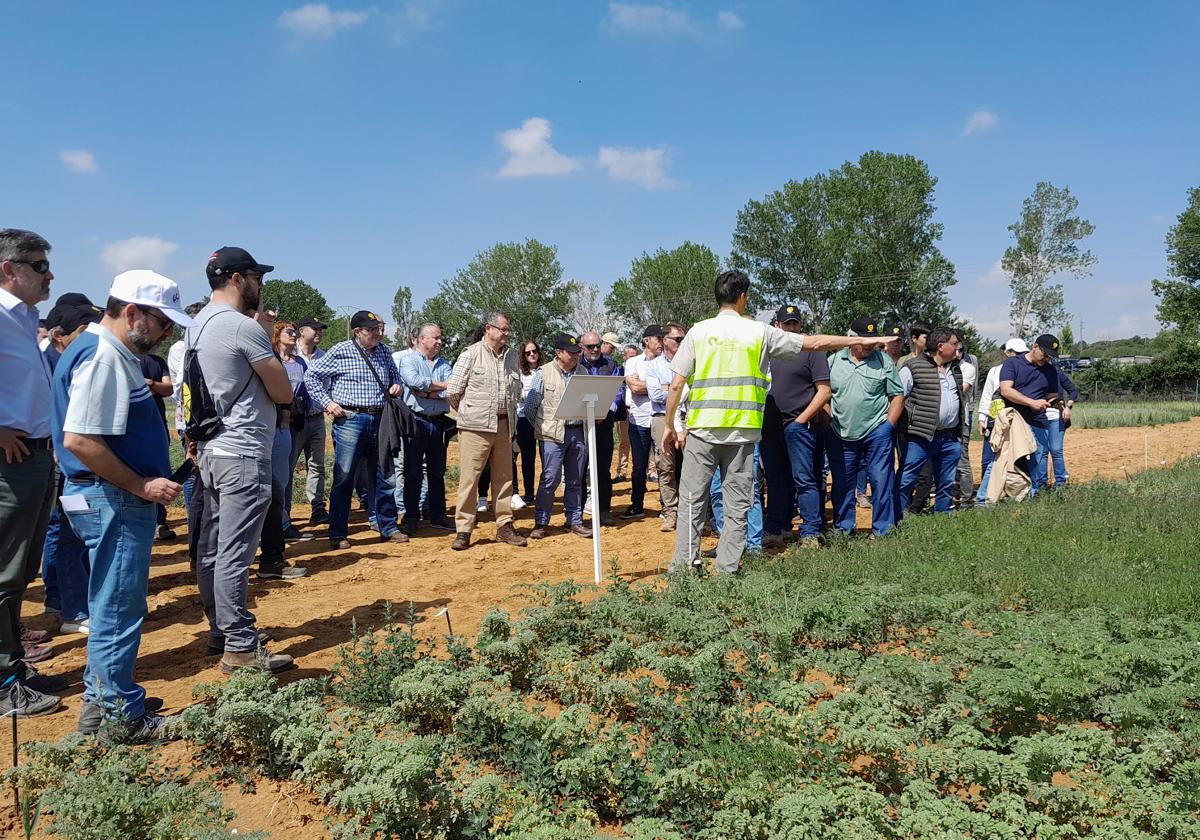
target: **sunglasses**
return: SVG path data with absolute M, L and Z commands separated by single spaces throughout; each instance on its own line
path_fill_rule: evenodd
M 685 337 L 681 335 L 668 335 L 663 338 L 672 340 L 677 342 L 682 340 Z
M 48 273 L 50 266 L 50 262 L 46 259 L 31 261 L 16 259 L 8 261 L 14 263 L 25 264 L 34 272 L 41 275 Z
M 524 355 L 531 356 L 536 356 L 540 355 L 540 351 L 536 350 L 527 350 Z
M 293 329 L 286 329 L 281 332 L 290 336 L 297 336 L 297 330 Z
M 586 349 L 599 349 L 601 345 L 598 343 L 593 344 L 587 344 L 581 345 Z

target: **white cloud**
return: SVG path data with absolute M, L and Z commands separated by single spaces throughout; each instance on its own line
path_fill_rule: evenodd
M 993 128 L 998 124 L 999 118 L 994 112 L 984 109 L 980 109 L 971 114 L 966 123 L 962 131 L 961 137 L 965 138 L 977 133 L 989 130 Z
M 1007 306 L 1002 309 L 997 307 L 990 310 L 984 315 L 974 315 L 964 312 L 963 316 L 976 330 L 983 337 L 998 341 L 1007 340 L 1011 335 L 1011 324 L 1007 314 Z
M 103 247 L 100 257 L 103 264 L 115 274 L 132 269 L 149 269 L 161 272 L 165 267 L 167 257 L 178 249 L 178 244 L 155 237 L 138 236 L 111 243 Z
M 666 7 L 662 5 L 619 2 L 609 2 L 609 21 L 616 29 L 636 34 L 651 35 L 689 33 L 695 30 L 687 12 Z
M 353 28 L 364 23 L 370 15 L 370 10 L 359 11 L 341 10 L 333 10 L 325 3 L 310 3 L 295 9 L 283 12 L 277 20 L 277 25 L 304 37 L 327 38 L 339 31 Z
M 1004 288 L 1009 286 L 1010 282 L 1009 276 L 1003 269 L 1001 260 L 997 260 L 991 267 L 987 273 L 978 276 L 976 280 L 980 285 L 991 288 Z
M 665 147 L 651 148 L 636 150 L 601 146 L 598 159 L 599 164 L 608 171 L 610 179 L 617 180 L 632 181 L 648 189 L 669 188 L 673 184 L 665 174 L 671 163 L 669 152 Z
M 745 28 L 746 24 L 743 18 L 734 12 L 724 10 L 717 13 L 718 22 L 727 30 L 740 30 Z
M 64 165 L 70 170 L 74 172 L 85 173 L 93 173 L 98 171 L 98 167 L 95 160 L 93 153 L 87 150 L 65 150 L 61 152 L 60 157 Z
M 555 150 L 550 141 L 552 131 L 550 121 L 540 117 L 532 117 L 525 120 L 519 128 L 506 130 L 498 135 L 499 142 L 508 152 L 510 157 L 497 175 L 501 177 L 516 178 L 541 175 L 554 176 L 567 174 L 578 169 L 580 162 Z

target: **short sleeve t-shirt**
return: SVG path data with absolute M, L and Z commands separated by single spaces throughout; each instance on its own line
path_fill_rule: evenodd
M 1029 361 L 1025 355 L 1017 355 L 1004 361 L 1001 367 L 1000 382 L 1011 381 L 1016 391 L 1031 399 L 1042 399 L 1059 392 L 1059 378 L 1057 368 L 1052 364 L 1036 365 Z M 1029 425 L 1041 428 L 1047 427 L 1048 423 L 1045 411 L 1035 411 L 1031 408 L 1006 401 L 1007 405 L 1014 407 Z
M 276 408 L 262 382 L 250 366 L 275 356 L 268 337 L 261 325 L 225 304 L 210 303 L 195 317 L 195 325 L 188 329 L 185 340 L 189 347 L 194 347 L 209 390 L 222 417 L 223 430 L 210 441 L 199 444 L 200 448 L 261 458 L 269 458 L 276 424 Z
M 764 418 L 764 429 L 773 420 L 777 423 L 790 423 L 806 410 L 816 394 L 816 382 L 829 381 L 829 366 L 824 354 L 812 351 L 803 351 L 797 360 L 775 360 L 770 363 L 771 382 Z
M 630 389 L 626 389 L 626 401 L 628 408 L 628 418 L 631 423 L 642 428 L 648 428 L 652 425 L 653 407 L 649 394 L 636 394 Z M 625 369 L 626 375 L 633 374 L 645 382 L 647 377 L 647 369 L 651 361 L 642 354 L 626 361 Z
M 837 351 L 829 357 L 831 387 L 833 392 L 831 403 L 833 432 L 844 441 L 860 441 L 886 420 L 891 398 L 903 395 L 904 389 L 898 372 L 890 357 L 877 349 L 861 362 L 855 362 L 848 348 Z
M 64 432 L 102 436 L 113 454 L 137 474 L 148 478 L 170 476 L 169 450 L 165 424 L 146 384 L 138 358 L 101 324 L 90 324 L 61 357 L 52 384 L 52 408 L 55 448 L 63 473 L 69 477 L 76 477 L 91 471 L 63 445 Z
M 170 376 L 167 364 L 161 357 L 149 354 L 138 355 L 140 367 L 144 377 L 154 382 L 159 382 Z M 151 391 L 151 396 L 165 421 L 165 399 Z

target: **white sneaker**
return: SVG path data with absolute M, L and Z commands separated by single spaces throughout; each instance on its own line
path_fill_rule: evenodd
M 476 509 L 477 513 L 485 513 L 488 509 L 488 503 L 487 499 L 480 497 L 477 502 Z
M 588 515 L 589 517 L 593 515 L 592 499 L 588 498 L 582 505 L 582 512 Z
M 83 619 L 77 622 L 63 622 L 60 628 L 60 632 L 64 634 L 77 634 L 89 635 L 89 624 L 88 619 Z
M 515 511 L 523 508 L 527 506 L 527 504 L 520 494 L 514 494 L 511 498 L 511 509 Z

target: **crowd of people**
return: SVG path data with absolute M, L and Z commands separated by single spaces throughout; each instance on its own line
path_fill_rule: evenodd
M 565 532 L 590 540 L 585 514 L 607 527 L 646 518 L 649 484 L 657 484 L 659 528 L 676 535 L 671 571 L 688 572 L 702 565 L 701 536 L 716 532 L 715 569 L 737 574 L 746 551 L 795 541 L 816 548 L 827 530 L 854 532 L 858 505 L 870 506 L 873 536 L 885 536 L 905 514 L 921 512 L 932 494 L 934 511 L 1038 493 L 1046 485 L 1047 453 L 1054 455 L 1056 486 L 1066 481 L 1061 439 L 1077 392 L 1052 362 L 1059 348 L 1053 335 L 1005 344 L 1006 359 L 978 382 L 978 365 L 959 330 L 913 326 L 904 356 L 902 330 L 859 317 L 843 336 L 805 333 L 799 306 L 781 306 L 770 324 L 745 317 L 751 280 L 736 270 L 715 279 L 716 316 L 690 326 L 674 322 L 641 328 L 641 345 L 624 345 L 614 332 L 557 335 L 547 356 L 537 341 L 515 338 L 505 312 L 487 312 L 454 363 L 442 357 L 442 328 L 430 322 L 411 329 L 405 349 L 386 345 L 384 319 L 365 309 L 350 318 L 348 339 L 322 350 L 326 325 L 310 317 L 289 320 L 260 301 L 264 277 L 274 269 L 237 247 L 220 247 L 207 261 L 208 302 L 183 308 L 176 283 L 149 269 L 117 274 L 102 306 L 77 293 L 63 294 L 41 322 L 37 305 L 50 297 L 50 244 L 36 232 L 0 229 L 0 356 L 7 372 L 0 411 L 0 713 L 35 715 L 56 711 L 66 679 L 37 673 L 33 663 L 50 656 L 45 632 L 26 629 L 20 614 L 26 587 L 42 572 L 46 611 L 60 618 L 60 632 L 88 634 L 80 730 L 148 741 L 172 737 L 172 722 L 134 680 L 154 540 L 174 540 L 164 507 L 184 495 L 189 548 L 210 633 L 208 648 L 224 674 L 255 666 L 277 672 L 293 666 L 292 657 L 272 652 L 247 605 L 249 578 L 293 580 L 307 573 L 284 558 L 287 543 L 310 540 L 324 527 L 331 551 L 351 548 L 351 509 L 356 497 L 369 518 L 371 539 L 400 544 L 444 534 L 457 552 L 470 547 L 479 519 L 492 510 L 495 541 L 521 548 L 549 536 L 560 484 Z M 556 411 L 572 376 L 619 376 L 618 394 L 597 423 L 598 498 L 588 498 L 588 454 L 582 421 L 558 418 Z M 974 423 L 988 439 L 977 492 L 966 445 Z M 292 483 L 300 466 L 311 511 L 302 529 L 292 518 Z M 452 513 L 446 503 L 447 450 L 457 436 L 458 489 Z M 630 505 L 613 515 L 613 484 L 630 482 Z M 513 511 L 533 505 L 533 528 L 524 534 L 514 527 Z M 170 463 L 170 424 L 188 457 L 181 466 Z M 178 329 L 185 330 L 164 360 L 151 352 Z M 327 435 L 333 438 L 332 476 L 326 476 Z M 173 396 L 176 408 L 168 422 L 165 399 Z

